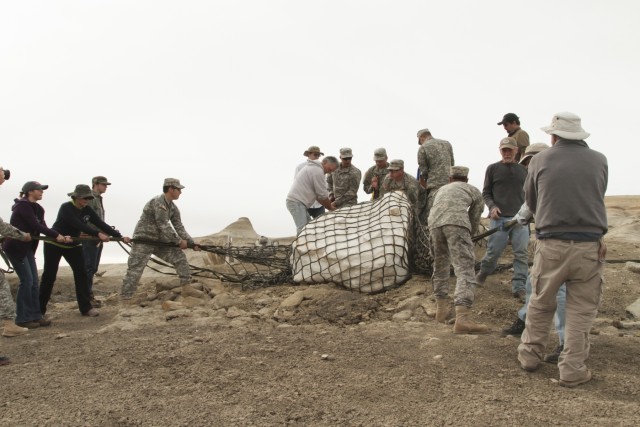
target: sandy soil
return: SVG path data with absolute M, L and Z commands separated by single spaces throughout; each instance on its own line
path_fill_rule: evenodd
M 30 331 L 26 336 L 0 339 L 0 353 L 11 356 L 13 363 L 0 368 L 0 426 L 119 426 L 298 425 L 343 426 L 508 425 L 637 425 L 640 418 L 640 332 L 612 326 L 614 321 L 628 320 L 625 308 L 640 297 L 639 276 L 614 260 L 637 259 L 640 242 L 640 197 L 611 197 L 607 200 L 611 225 L 605 296 L 593 333 L 589 364 L 595 379 L 573 390 L 557 386 L 557 365 L 547 364 L 533 374 L 520 370 L 516 358 L 517 338 L 500 336 L 501 328 L 513 322 L 519 303 L 511 297 L 508 270 L 489 277 L 486 288 L 478 289 L 473 316 L 491 326 L 493 333 L 485 336 L 454 336 L 451 326 L 437 324 L 432 317 L 434 305 L 429 277 L 417 276 L 401 287 L 378 295 L 361 295 L 332 285 L 308 286 L 287 285 L 251 290 L 210 279 L 199 280 L 211 293 L 179 310 L 164 311 L 158 297 L 135 306 L 122 306 L 114 294 L 119 291 L 124 265 L 107 265 L 94 290 L 106 304 L 98 318 L 82 318 L 76 308 L 71 277 L 66 270 L 59 276 L 50 310 L 53 326 Z M 172 288 L 176 279 L 146 271 L 141 288 L 153 296 L 155 288 Z M 548 350 L 554 349 L 557 340 L 553 335 Z M 16 286 L 15 274 L 9 280 Z

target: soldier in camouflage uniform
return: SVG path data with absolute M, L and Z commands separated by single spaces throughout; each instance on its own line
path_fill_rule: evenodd
M 445 322 L 449 314 L 449 305 L 448 301 L 450 266 L 452 262 L 457 279 L 454 300 L 456 311 L 456 322 L 454 328 L 455 334 L 488 333 L 488 327 L 473 323 L 467 319 L 474 297 L 474 289 L 476 285 L 474 268 L 475 260 L 474 249 L 471 237 L 476 233 L 484 205 L 482 195 L 478 189 L 467 183 L 468 168 L 461 166 L 450 167 L 449 184 L 441 187 L 436 196 L 428 220 L 434 255 L 434 270 L 432 279 L 437 305 L 436 320 L 441 323 Z
M 6 337 L 13 337 L 27 333 L 29 329 L 20 327 L 15 324 L 16 309 L 9 285 L 5 277 L 4 273 L 0 268 L 0 319 L 3 325 L 3 330 L 2 335 Z M 0 236 L 17 239 L 27 242 L 31 241 L 31 234 L 24 233 L 11 225 L 5 222 L 0 217 Z M 0 166 L 0 186 L 5 182 L 5 171 Z
M 379 148 L 374 151 L 374 157 L 375 165 L 368 169 L 365 174 L 363 181 L 363 190 L 368 194 L 372 194 L 372 200 L 377 200 L 380 196 L 380 188 L 384 179 L 388 173 L 388 169 L 387 154 L 385 148 Z
M 329 200 L 335 203 L 336 208 L 340 208 L 357 204 L 357 193 L 360 185 L 361 177 L 361 171 L 350 163 L 353 156 L 351 148 L 341 148 L 340 153 L 341 163 L 337 169 L 327 177 L 327 190 L 329 193 Z
M 155 255 L 174 266 L 182 284 L 191 282 L 190 268 L 183 250 L 190 246 L 195 250 L 200 250 L 186 230 L 181 221 L 179 209 L 173 202 L 179 198 L 184 187 L 177 178 L 165 178 L 163 186 L 163 194 L 151 199 L 145 206 L 142 214 L 135 228 L 133 236 L 134 241 L 128 262 L 128 269 L 123 280 L 122 299 L 130 299 L 135 292 L 143 271 L 151 256 Z M 136 238 L 146 242 L 135 242 Z M 174 244 L 175 246 L 165 245 Z
M 428 216 L 437 192 L 439 188 L 448 183 L 449 173 L 450 167 L 454 165 L 454 157 L 451 144 L 447 141 L 434 138 L 428 129 L 424 129 L 421 135 L 426 139 L 419 148 L 417 156 L 420 174 L 420 185 L 427 190 L 426 208 L 421 219 L 426 220 Z
M 404 172 L 404 160 L 394 159 L 389 164 L 388 169 L 389 173 L 383 180 L 381 192 L 381 196 L 391 191 L 400 190 L 404 191 L 408 198 L 414 210 L 415 215 L 417 216 L 420 209 L 419 202 L 421 193 L 425 191 L 420 186 L 417 180 Z

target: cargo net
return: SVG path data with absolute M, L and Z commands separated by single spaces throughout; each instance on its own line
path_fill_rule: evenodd
M 294 283 L 322 283 L 333 282 L 350 289 L 366 293 L 376 293 L 400 285 L 410 278 L 412 272 L 428 272 L 432 268 L 428 235 L 425 227 L 421 225 L 414 214 L 414 210 L 403 191 L 394 191 L 386 194 L 376 201 L 362 203 L 327 213 L 306 225 L 292 245 L 291 266 Z

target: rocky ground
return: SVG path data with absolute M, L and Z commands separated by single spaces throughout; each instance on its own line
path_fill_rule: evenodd
M 415 276 L 402 287 L 376 295 L 362 295 L 331 284 L 311 286 L 284 285 L 251 290 L 212 279 L 201 279 L 188 288 L 179 287 L 174 278 L 147 271 L 141 285 L 145 297 L 137 305 L 123 306 L 117 297 L 124 265 L 101 266 L 105 272 L 96 285 L 96 293 L 105 303 L 98 318 L 83 318 L 77 310 L 69 271 L 61 271 L 50 310 L 53 326 L 30 331 L 27 336 L 0 339 L 0 353 L 11 356 L 13 364 L 0 367 L 0 426 L 64 426 L 353 425 L 423 426 L 428 425 L 637 425 L 640 418 L 640 332 L 619 327 L 630 320 L 624 309 L 640 297 L 640 276 L 625 264 L 612 261 L 638 258 L 638 198 L 612 198 L 608 199 L 611 228 L 604 300 L 593 332 L 589 364 L 595 379 L 573 390 L 557 386 L 557 365 L 546 364 L 534 374 L 520 370 L 516 357 L 517 338 L 501 336 L 500 329 L 513 321 L 519 304 L 510 294 L 509 270 L 489 277 L 486 287 L 477 291 L 474 317 L 492 327 L 492 333 L 485 336 L 460 336 L 452 334 L 452 326 L 437 324 L 432 318 L 435 307 L 429 277 Z M 548 350 L 555 348 L 557 338 L 553 335 Z M 11 283 L 16 286 L 16 275 L 9 275 Z

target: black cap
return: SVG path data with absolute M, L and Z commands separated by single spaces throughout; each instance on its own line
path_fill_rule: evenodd
M 502 125 L 505 123 L 510 123 L 514 122 L 519 121 L 519 117 L 514 113 L 508 113 L 504 115 L 502 121 L 497 123 L 497 125 Z
M 26 194 L 30 191 L 37 190 L 46 190 L 48 187 L 48 185 L 43 185 L 36 181 L 28 181 L 23 185 L 22 189 L 22 193 Z

